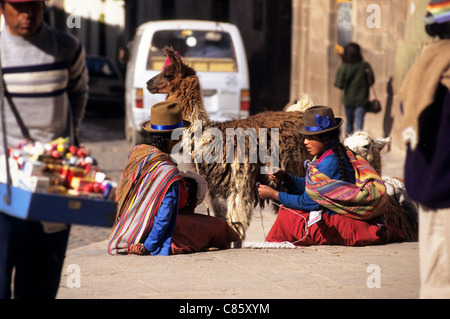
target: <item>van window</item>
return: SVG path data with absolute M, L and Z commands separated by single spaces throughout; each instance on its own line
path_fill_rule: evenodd
M 208 72 L 236 72 L 237 68 L 236 57 L 231 37 L 227 32 L 188 30 L 165 30 L 155 32 L 147 61 L 147 70 L 156 70 L 160 71 L 163 67 L 166 57 L 162 54 L 161 49 L 167 45 L 172 46 L 181 56 L 184 62 L 188 64 L 197 71 Z

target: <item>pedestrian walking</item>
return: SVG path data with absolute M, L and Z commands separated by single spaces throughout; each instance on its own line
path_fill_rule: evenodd
M 86 105 L 88 90 L 88 79 L 83 48 L 77 39 L 68 33 L 51 28 L 44 22 L 45 0 L 1 0 L 0 5 L 0 14 L 4 15 L 5 25 L 0 36 L 1 64 L 3 87 L 1 99 L 3 100 L 8 146 L 17 147 L 19 143 L 28 138 L 45 143 L 62 136 L 76 136 Z M 17 219 L 0 211 L 0 299 L 12 298 L 11 286 L 14 285 L 14 298 L 56 298 L 70 230 L 70 225 L 53 224 Z
M 375 77 L 371 65 L 363 59 L 360 46 L 356 43 L 348 43 L 344 48 L 344 52 L 341 57 L 342 59 L 342 64 L 337 71 L 334 85 L 343 91 L 342 101 L 345 107 L 346 121 L 346 134 L 349 135 L 355 131 L 363 130 L 364 123 L 364 119 L 367 109 L 369 101 L 369 89 L 375 82 Z
M 406 190 L 410 198 L 419 203 L 419 241 L 421 280 L 421 290 L 420 297 L 425 298 L 450 298 L 450 168 L 449 164 L 450 152 L 450 83 L 450 1 L 434 0 L 427 5 L 427 13 L 425 17 L 425 30 L 432 37 L 438 36 L 439 40 L 429 45 L 422 53 L 405 76 L 400 92 L 402 104 L 404 129 L 403 136 L 407 146 L 407 153 L 404 173 Z

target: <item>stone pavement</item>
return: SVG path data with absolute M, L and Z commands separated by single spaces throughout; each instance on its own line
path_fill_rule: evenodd
M 389 299 L 402 298 L 417 298 L 419 293 L 418 243 L 406 243 L 361 247 L 321 246 L 290 249 L 231 249 L 165 257 L 137 256 L 109 256 L 106 252 L 106 240 L 68 251 L 57 298 L 115 298 L 119 299 L 158 298 L 168 299 L 227 298 L 249 299 L 272 298 L 300 299 L 305 298 L 385 298 Z M 249 233 L 249 239 L 261 238 L 261 231 L 256 227 Z M 269 228 L 268 218 L 270 213 L 264 212 L 264 225 Z M 255 216 L 253 226 L 261 221 Z
M 254 249 L 246 248 L 204 252 L 192 254 L 163 257 L 129 255 L 125 256 L 109 256 L 106 251 L 106 245 L 109 229 L 95 229 L 86 230 L 81 226 L 72 229 L 72 247 L 79 246 L 68 250 L 57 298 L 72 299 L 111 299 L 198 299 L 197 303 L 205 299 L 301 299 L 329 298 L 362 299 L 373 298 L 388 299 L 419 298 L 419 272 L 418 243 L 400 243 L 376 246 L 358 247 L 326 246 L 305 247 L 292 249 Z M 267 209 L 262 210 L 262 221 L 258 206 L 254 213 L 254 218 L 248 232 L 248 241 L 257 242 L 264 241 L 263 229 L 268 232 L 275 219 L 274 214 Z M 383 156 L 385 175 L 402 177 L 403 158 L 386 152 Z M 81 241 L 82 236 L 92 243 L 84 246 Z M 73 244 L 74 240 L 78 235 L 78 245 Z

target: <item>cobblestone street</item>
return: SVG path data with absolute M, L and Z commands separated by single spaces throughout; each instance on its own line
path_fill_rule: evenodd
M 94 113 L 88 113 L 82 123 L 80 131 L 80 144 L 84 145 L 90 148 L 93 156 L 97 159 L 101 171 L 105 172 L 107 176 L 117 183 L 120 181 L 122 170 L 125 164 L 130 146 L 125 139 L 123 123 L 123 118 L 117 117 L 101 117 Z M 80 247 L 108 239 L 111 229 L 104 227 L 98 227 L 79 225 L 72 225 L 68 246 L 68 250 Z

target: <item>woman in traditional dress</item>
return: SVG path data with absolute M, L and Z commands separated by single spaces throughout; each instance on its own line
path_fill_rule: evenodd
M 265 241 L 280 242 L 288 241 L 298 245 L 315 245 L 326 244 L 349 245 L 363 245 L 386 242 L 390 234 L 395 233 L 395 238 L 401 235 L 397 231 L 385 223 L 383 216 L 387 206 L 387 201 L 384 184 L 370 165 L 361 158 L 352 153 L 343 146 L 340 141 L 340 127 L 343 122 L 342 118 L 335 118 L 332 108 L 321 106 L 316 106 L 305 111 L 304 120 L 305 126 L 300 130 L 305 136 L 304 142 L 307 149 L 314 158 L 312 162 L 306 164 L 308 168 L 306 177 L 296 177 L 281 169 L 268 177 L 273 181 L 280 180 L 288 192 L 281 192 L 265 185 L 260 185 L 258 191 L 261 198 L 276 201 L 282 204 L 275 222 Z M 365 177 L 363 181 L 359 180 L 362 173 Z
M 172 148 L 180 141 L 171 139 L 171 133 L 178 128 L 188 127 L 190 123 L 183 121 L 180 104 L 171 102 L 160 102 L 151 107 L 151 120 L 142 124 L 142 130 L 148 143 L 138 145 L 132 148 L 116 194 L 117 206 L 117 212 L 116 223 L 113 228 L 108 244 L 108 253 L 113 254 L 123 254 L 132 253 L 137 254 L 170 255 L 172 236 L 175 227 L 177 214 L 180 201 L 186 201 L 181 197 L 180 186 L 182 177 L 176 165 L 172 160 L 170 156 Z

